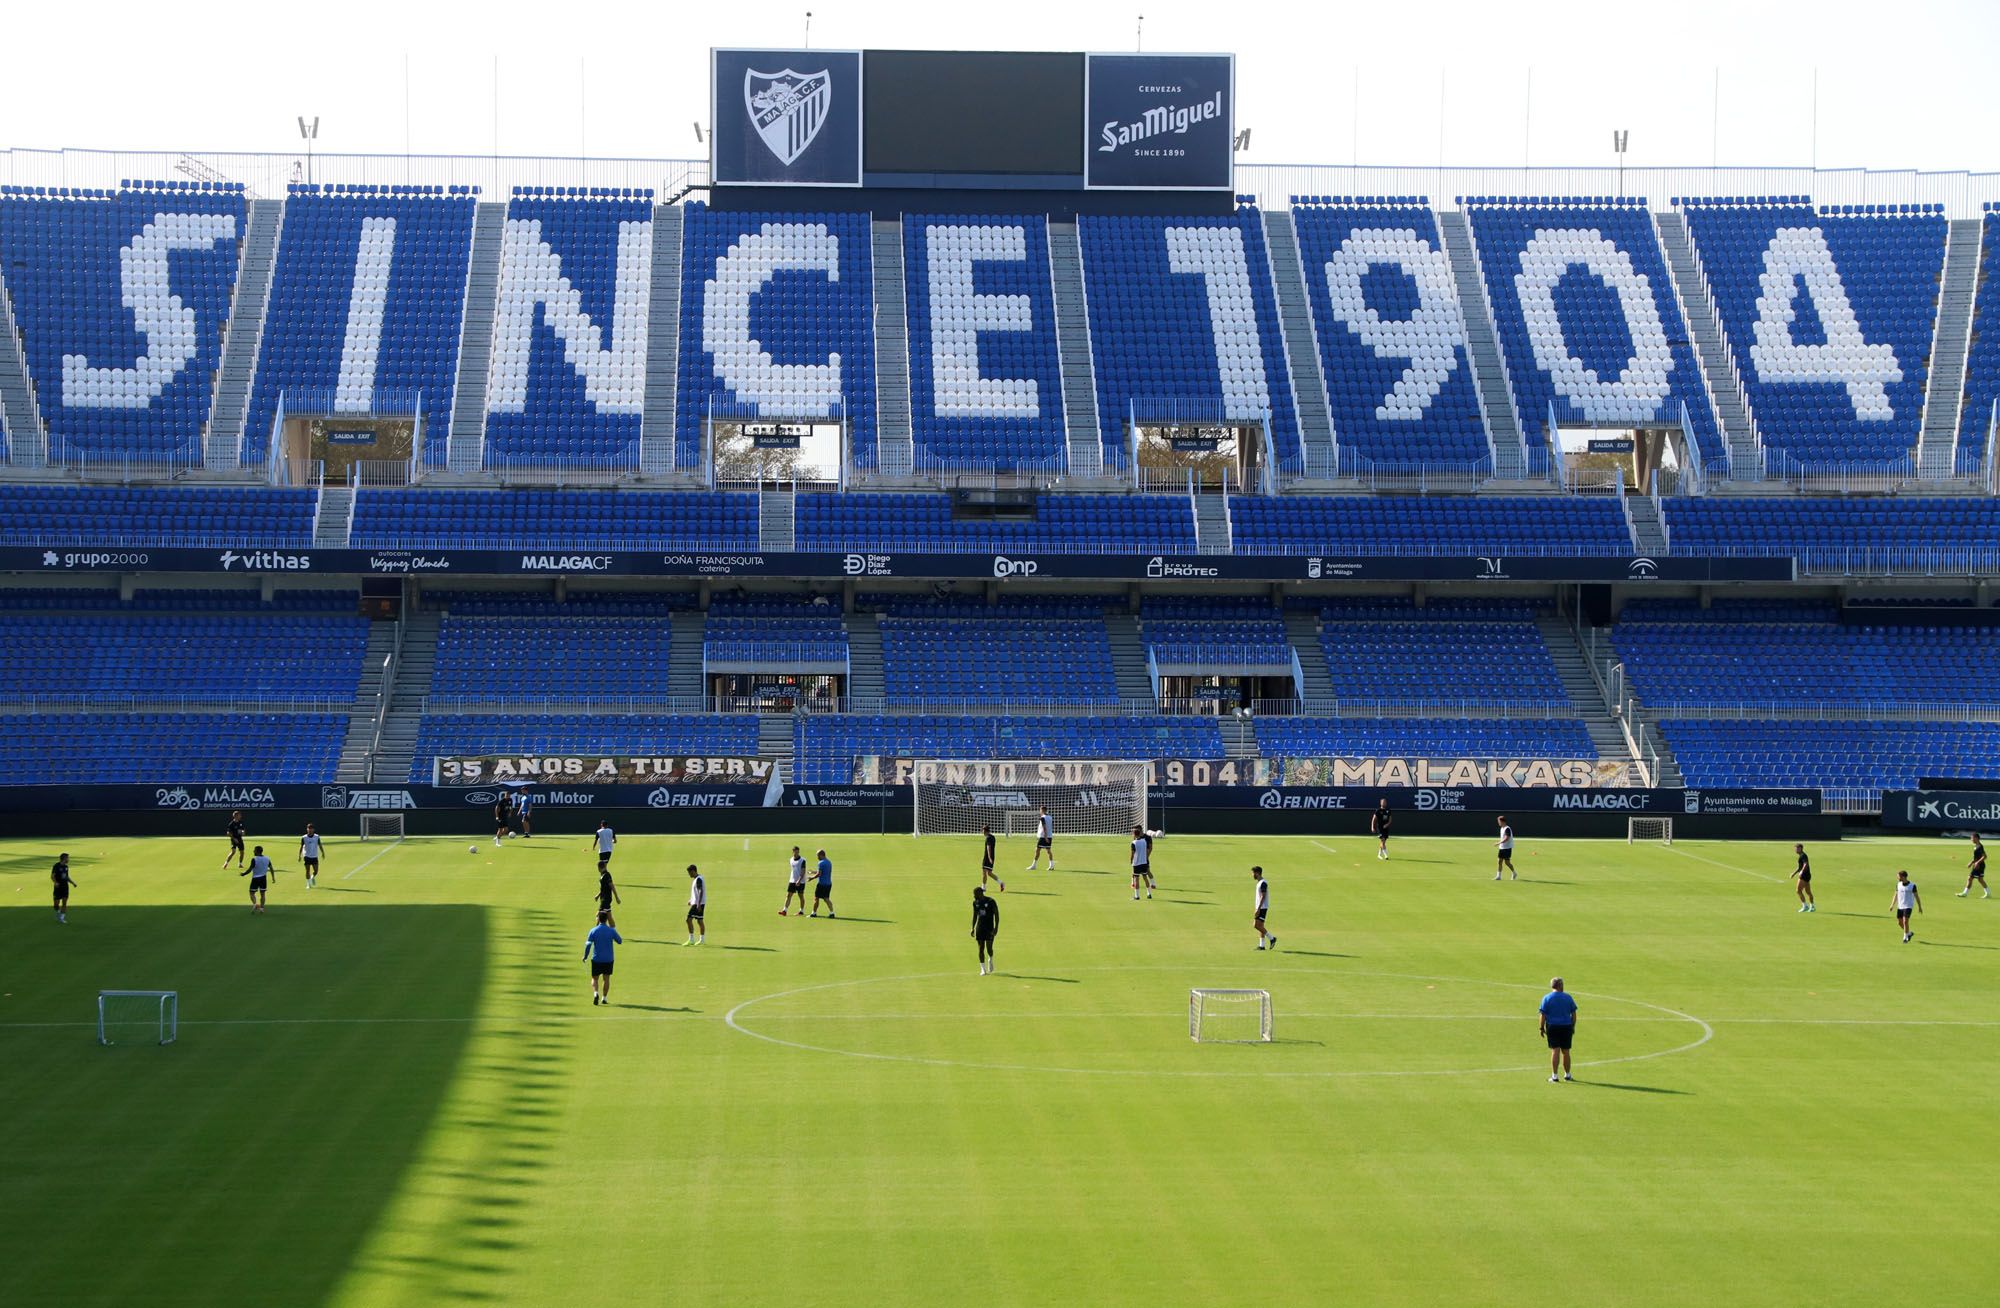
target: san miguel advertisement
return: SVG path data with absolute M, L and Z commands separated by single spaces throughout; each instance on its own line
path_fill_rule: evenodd
M 1233 187 L 1234 61 L 1231 55 L 1134 54 L 1089 54 L 1086 72 L 1086 187 L 1099 189 L 1228 190 Z
M 771 760 L 738 756 L 672 756 L 640 757 L 585 755 L 442 756 L 433 759 L 433 784 L 448 787 L 535 783 L 648 785 L 693 783 L 764 784 L 770 780 L 775 766 Z

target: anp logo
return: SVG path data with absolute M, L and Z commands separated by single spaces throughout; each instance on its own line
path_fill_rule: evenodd
M 824 124 L 831 102 L 831 75 L 828 69 L 806 74 L 790 69 L 770 73 L 746 69 L 744 91 L 746 108 L 753 126 L 764 143 L 783 164 L 789 166 L 810 146 Z

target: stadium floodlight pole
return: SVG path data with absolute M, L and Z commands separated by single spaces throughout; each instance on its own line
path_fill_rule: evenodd
M 1629 142 L 1629 130 L 1614 130 L 1614 151 L 1617 156 L 1618 184 L 1618 197 L 1623 198 L 1623 177 L 1625 165 L 1625 157 Z
M 1136 17 L 1135 30 L 1135 52 L 1143 52 L 1143 31 L 1144 15 L 1139 13 Z
M 810 33 L 812 17 L 813 17 L 812 11 L 809 10 L 804 12 L 804 35 L 803 48 L 810 50 Z
M 314 143 L 319 132 L 320 120 L 319 116 L 314 116 L 309 123 L 301 114 L 297 119 L 299 131 L 306 144 L 307 150 L 307 159 L 306 180 L 309 185 L 313 182 L 313 157 Z

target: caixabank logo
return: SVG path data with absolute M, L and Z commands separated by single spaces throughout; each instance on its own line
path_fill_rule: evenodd
M 859 51 L 712 49 L 711 167 L 716 185 L 860 186 L 861 182 L 861 97 L 862 57 Z

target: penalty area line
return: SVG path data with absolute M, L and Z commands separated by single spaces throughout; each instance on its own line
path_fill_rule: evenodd
M 392 851 L 403 842 L 404 837 L 398 836 L 387 846 L 343 875 L 340 879 L 346 880 Z

